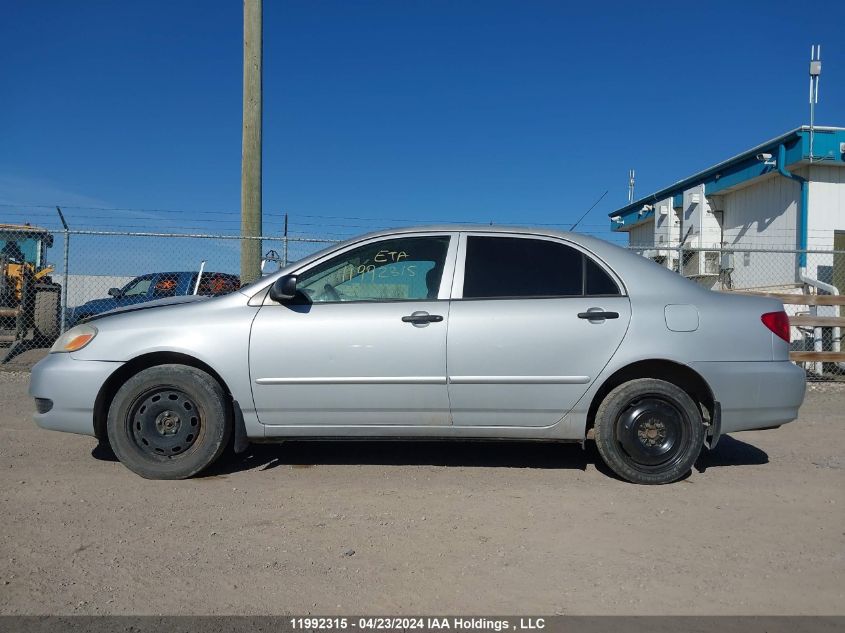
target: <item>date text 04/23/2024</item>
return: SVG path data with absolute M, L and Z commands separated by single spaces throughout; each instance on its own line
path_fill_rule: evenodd
M 372 630 L 455 630 L 464 631 L 473 630 L 501 631 L 510 630 L 525 631 L 545 629 L 545 618 L 528 617 L 510 618 L 456 617 L 361 617 L 357 618 L 341 617 L 295 617 L 290 619 L 291 627 L 296 630 L 340 630 L 349 629 Z

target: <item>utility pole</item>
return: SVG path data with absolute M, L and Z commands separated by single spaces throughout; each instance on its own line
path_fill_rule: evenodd
M 243 123 L 241 197 L 241 235 L 247 238 L 261 236 L 262 232 L 262 143 L 263 55 L 262 0 L 244 0 L 243 71 Z M 261 241 L 257 239 L 241 239 L 241 284 L 245 284 L 260 278 Z

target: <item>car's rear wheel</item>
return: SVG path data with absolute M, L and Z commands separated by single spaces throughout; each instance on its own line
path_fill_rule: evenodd
M 618 386 L 607 395 L 598 408 L 595 420 L 595 441 L 602 459 L 617 475 L 631 482 L 643 484 L 662 484 L 674 482 L 689 472 L 702 449 L 705 437 L 705 427 L 699 407 L 684 390 L 672 383 L 655 379 L 636 379 Z
M 107 423 L 108 435 L 114 453 L 126 467 L 143 477 L 151 479 L 183 479 L 195 475 L 215 462 L 225 449 L 232 431 L 232 425 L 224 391 L 216 380 L 203 371 L 190 366 L 172 364 L 152 367 L 133 375 L 117 392 L 110 406 Z

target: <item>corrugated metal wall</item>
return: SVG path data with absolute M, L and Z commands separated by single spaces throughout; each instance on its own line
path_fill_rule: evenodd
M 654 243 L 655 226 L 653 221 L 649 221 L 634 227 L 633 226 L 629 233 L 629 245 L 636 247 L 651 247 Z
M 834 230 L 845 230 L 845 168 L 825 165 L 814 165 L 809 168 L 811 179 L 809 186 L 809 200 L 810 214 L 808 219 L 809 248 L 829 249 L 833 248 L 833 236 Z
M 797 247 L 796 239 L 798 206 L 800 201 L 800 188 L 798 183 L 777 175 L 773 175 L 749 186 L 729 193 L 723 196 L 723 233 L 726 244 L 731 245 L 754 247 L 772 247 L 793 248 Z
M 797 212 L 800 201 L 800 189 L 799 184 L 778 175 L 773 175 L 768 178 L 722 196 L 723 220 L 723 238 L 727 246 L 755 248 L 797 248 Z M 735 258 L 733 281 L 736 286 L 749 288 L 792 284 L 797 281 L 796 259 L 794 255 L 774 253 L 769 254 L 750 253 Z
M 68 299 L 67 306 L 74 307 L 93 299 L 109 298 L 108 289 L 112 287 L 120 288 L 134 278 L 130 276 L 90 275 L 78 275 L 70 274 L 68 278 L 67 295 Z M 61 283 L 63 277 L 54 275 L 54 281 Z

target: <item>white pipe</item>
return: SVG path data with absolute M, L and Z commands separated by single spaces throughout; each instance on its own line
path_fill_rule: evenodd
M 199 270 L 194 288 L 192 294 L 195 295 L 198 293 L 198 290 L 206 262 L 206 260 L 202 260 L 200 265 Z
M 841 295 L 839 289 L 835 286 L 810 277 L 806 275 L 806 269 L 802 266 L 799 270 L 799 280 L 803 283 L 816 288 L 827 292 L 835 296 Z M 841 350 L 841 330 L 839 326 L 832 329 L 832 352 L 838 352 Z M 814 328 L 814 351 L 820 351 L 821 345 L 821 328 Z M 817 373 L 822 374 L 822 363 L 816 363 L 817 369 Z M 841 369 L 845 369 L 845 363 L 841 362 L 836 362 L 837 366 Z M 841 312 L 836 308 L 837 313 Z

